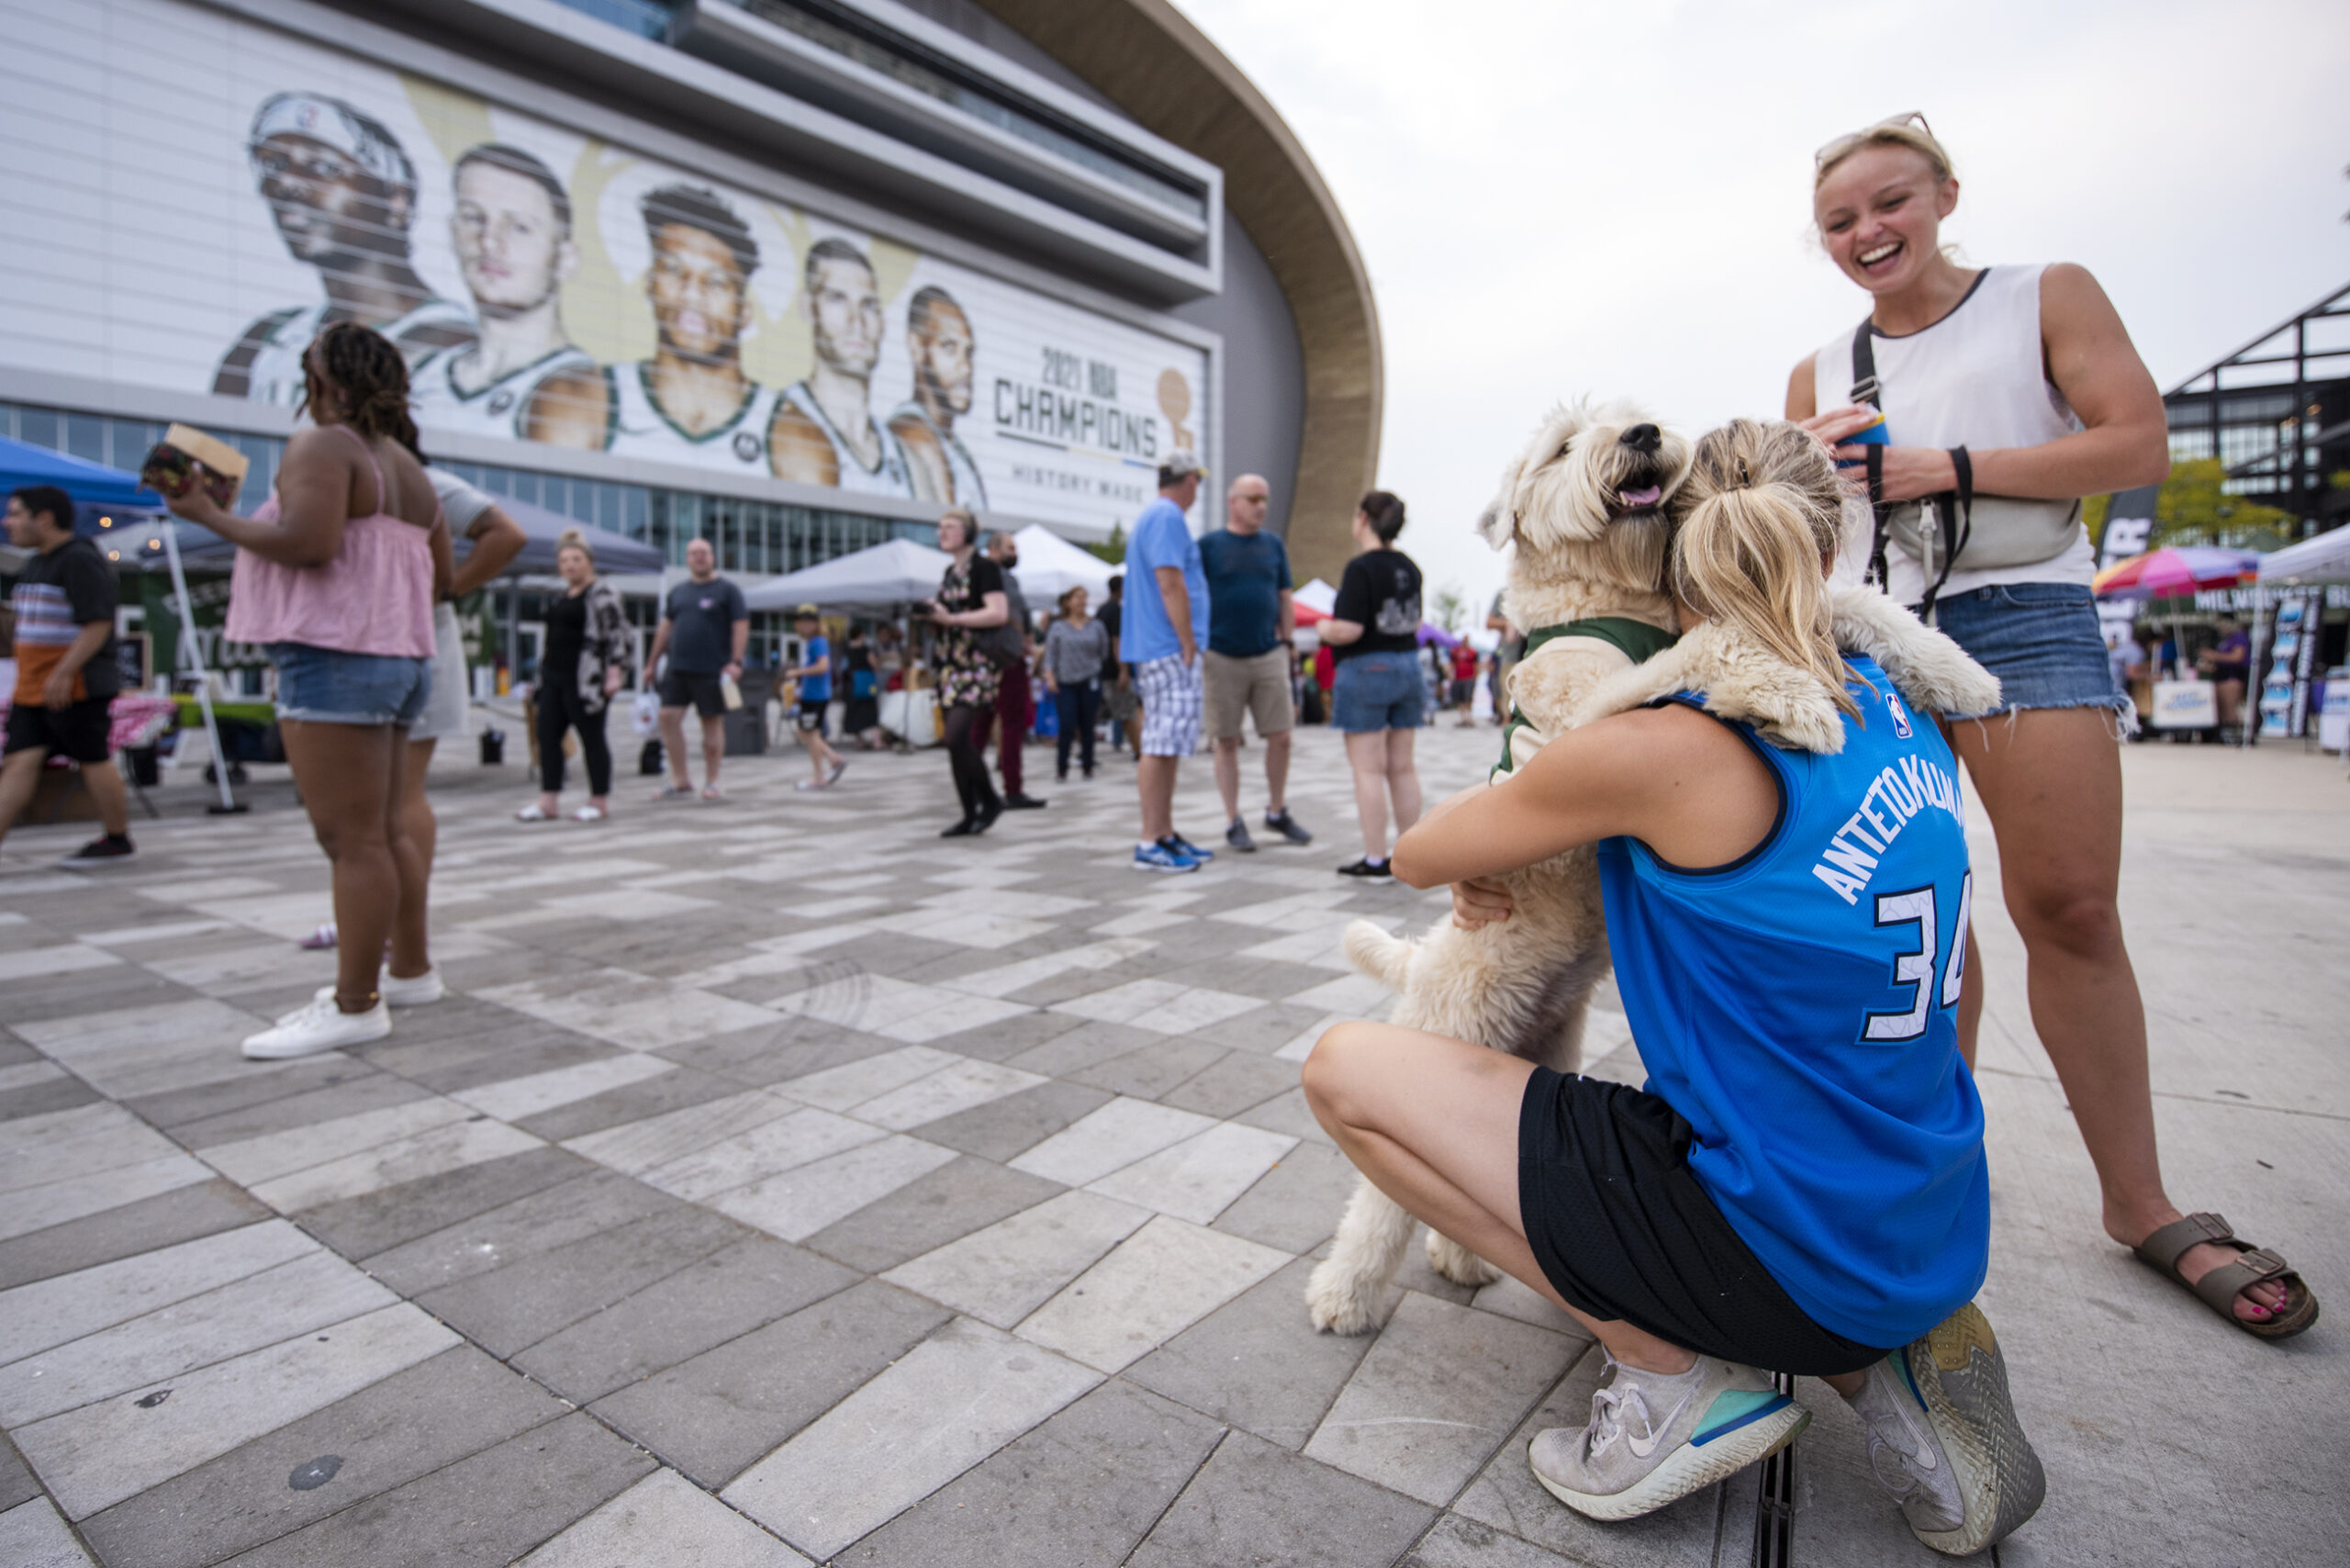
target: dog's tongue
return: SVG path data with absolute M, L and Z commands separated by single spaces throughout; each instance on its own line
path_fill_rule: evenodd
M 1651 485 L 1641 488 L 1619 490 L 1619 499 L 1622 505 L 1628 510 L 1637 510 L 1655 506 L 1661 501 L 1662 494 L 1661 487 Z

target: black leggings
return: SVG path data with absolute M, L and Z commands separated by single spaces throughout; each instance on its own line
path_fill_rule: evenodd
M 983 808 L 1000 808 L 1001 802 L 987 767 L 982 748 L 995 708 L 958 704 L 946 710 L 945 736 L 956 788 L 966 821 L 977 817 Z
M 1072 742 L 1079 744 L 1081 769 L 1090 775 L 1095 766 L 1095 728 L 1102 703 L 1102 690 L 1097 680 L 1074 681 L 1061 680 L 1055 697 L 1058 719 L 1057 771 L 1065 777 L 1069 769 Z
M 565 768 L 562 744 L 565 729 L 576 730 L 592 795 L 600 798 L 610 794 L 611 759 L 606 737 L 607 709 L 588 712 L 575 682 L 559 680 L 542 684 L 536 694 L 536 721 L 542 790 L 548 794 L 559 793 L 564 784 Z

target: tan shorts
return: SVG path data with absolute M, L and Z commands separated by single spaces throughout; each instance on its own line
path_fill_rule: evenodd
M 1295 725 L 1291 686 L 1291 653 L 1287 647 L 1280 646 L 1248 658 L 1226 656 L 1209 650 L 1203 655 L 1206 717 L 1211 739 L 1237 739 L 1242 735 L 1244 714 L 1252 716 L 1259 737 L 1288 731 Z

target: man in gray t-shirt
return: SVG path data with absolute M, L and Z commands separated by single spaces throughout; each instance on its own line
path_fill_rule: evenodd
M 717 576 L 714 551 L 707 540 L 694 539 L 687 546 L 688 579 L 671 588 L 643 675 L 649 689 L 666 652 L 669 662 L 659 680 L 660 724 L 671 778 L 655 800 L 669 801 L 689 798 L 693 792 L 685 756 L 684 714 L 689 704 L 700 717 L 706 777 L 701 797 L 711 801 L 723 798 L 718 782 L 722 756 L 726 686 L 741 678 L 749 629 L 746 605 L 737 586 Z

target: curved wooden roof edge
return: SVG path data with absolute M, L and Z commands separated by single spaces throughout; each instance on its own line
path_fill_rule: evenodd
M 1297 482 L 1286 540 L 1296 573 L 1336 579 L 1353 549 L 1348 530 L 1355 503 L 1375 478 L 1380 438 L 1383 370 L 1377 311 L 1368 274 L 1339 207 L 1293 132 L 1246 75 L 1167 0 L 979 0 L 985 8 L 1105 95 L 1140 125 L 1223 169 L 1226 206 L 1265 256 L 1288 302 L 1301 339 L 1306 395 Z

